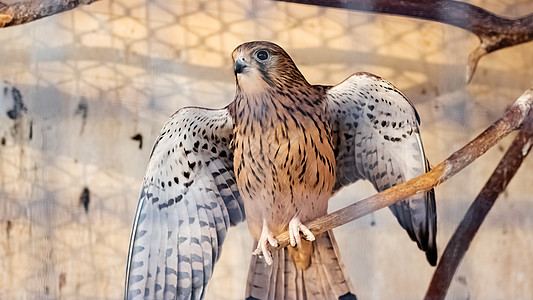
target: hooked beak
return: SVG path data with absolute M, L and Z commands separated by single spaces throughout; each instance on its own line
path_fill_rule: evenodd
M 248 65 L 244 60 L 242 57 L 241 59 L 237 59 L 234 64 L 234 73 L 237 74 L 242 73 L 244 70 Z

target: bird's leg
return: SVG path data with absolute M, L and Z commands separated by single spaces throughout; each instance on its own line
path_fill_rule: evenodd
M 299 218 L 295 217 L 289 222 L 289 228 L 290 242 L 291 246 L 301 248 L 301 238 L 300 233 L 301 231 L 304 237 L 306 241 L 313 241 L 316 239 L 315 238 L 311 231 L 304 225 L 300 222 Z
M 262 254 L 267 264 L 270 265 L 272 264 L 272 256 L 270 251 L 268 248 L 268 243 L 273 247 L 277 247 L 278 243 L 273 234 L 269 229 L 267 225 L 266 220 L 263 220 L 263 226 L 261 235 L 259 239 L 257 247 L 253 254 L 256 255 Z

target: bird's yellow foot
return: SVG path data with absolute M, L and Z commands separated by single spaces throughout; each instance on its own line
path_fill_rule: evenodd
M 304 225 L 303 225 L 297 217 L 294 217 L 289 223 L 289 228 L 290 242 L 291 246 L 300 248 L 301 246 L 301 239 L 300 232 L 302 233 L 305 240 L 310 241 L 314 241 L 315 237 L 309 229 Z
M 272 265 L 272 257 L 271 252 L 268 248 L 268 244 L 269 244 L 273 247 L 277 247 L 278 246 L 278 242 L 277 241 L 274 237 L 273 233 L 269 230 L 265 219 L 263 222 L 263 226 L 262 231 L 257 247 L 252 254 L 257 255 L 262 255 L 268 265 Z

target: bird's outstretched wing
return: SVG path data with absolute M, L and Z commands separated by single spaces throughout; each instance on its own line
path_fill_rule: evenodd
M 361 179 L 369 180 L 379 192 L 380 191 L 418 176 L 429 170 L 429 165 L 425 156 L 418 129 L 419 118 L 413 106 L 404 95 L 390 83 L 374 75 L 367 73 L 356 73 L 338 85 L 327 89 L 329 120 L 332 128 L 334 149 L 336 157 L 337 175 L 335 190 Z M 437 259 L 436 246 L 436 212 L 434 190 L 414 196 L 390 206 L 393 213 L 413 241 L 417 242 L 419 248 L 424 251 L 430 264 L 435 265 Z
M 212 274 L 215 262 L 219 258 L 223 241 L 230 226 L 245 220 L 243 205 L 236 185 L 233 167 L 233 154 L 230 144 L 232 137 L 232 120 L 226 109 L 212 110 L 197 108 L 184 108 L 175 113 L 164 126 L 154 147 L 144 180 L 132 231 L 126 277 L 125 298 L 174 299 L 202 299 L 205 292 L 205 287 Z

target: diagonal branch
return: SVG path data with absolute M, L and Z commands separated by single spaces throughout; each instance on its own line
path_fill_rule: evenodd
M 474 237 L 492 206 L 495 202 L 499 195 L 503 192 L 529 152 L 533 144 L 533 115 L 531 112 L 524 122 L 524 127 L 516 137 L 490 178 L 468 210 L 448 244 L 446 248 L 435 272 L 425 297 L 426 300 L 437 300 L 444 299 L 457 268 L 469 247 Z
M 474 5 L 462 2 L 450 0 L 405 0 L 399 1 L 391 0 L 279 0 L 280 1 L 289 2 L 369 12 L 397 15 L 434 21 L 458 27 L 473 33 L 480 39 L 480 45 L 469 55 L 466 78 L 468 82 L 472 78 L 478 62 L 481 57 L 489 53 L 497 50 L 533 40 L 533 13 L 517 19 L 510 19 L 501 17 Z
M 21 2 L 8 5 L 0 1 L 0 28 L 23 24 L 59 13 L 74 9 L 80 5 L 87 5 L 99 0 L 31 0 L 27 1 L 21 0 Z
M 533 88 L 528 90 L 507 110 L 503 116 L 472 141 L 439 164 L 429 172 L 425 174 L 393 187 L 339 210 L 319 218 L 307 224 L 307 227 L 315 234 L 319 234 L 345 224 L 380 209 L 384 208 L 398 201 L 406 198 L 420 192 L 425 192 L 447 180 L 467 166 L 497 143 L 504 137 L 521 126 L 524 120 L 533 107 Z M 275 237 L 280 246 L 270 250 L 274 250 L 285 247 L 289 244 L 289 233 L 285 232 Z

